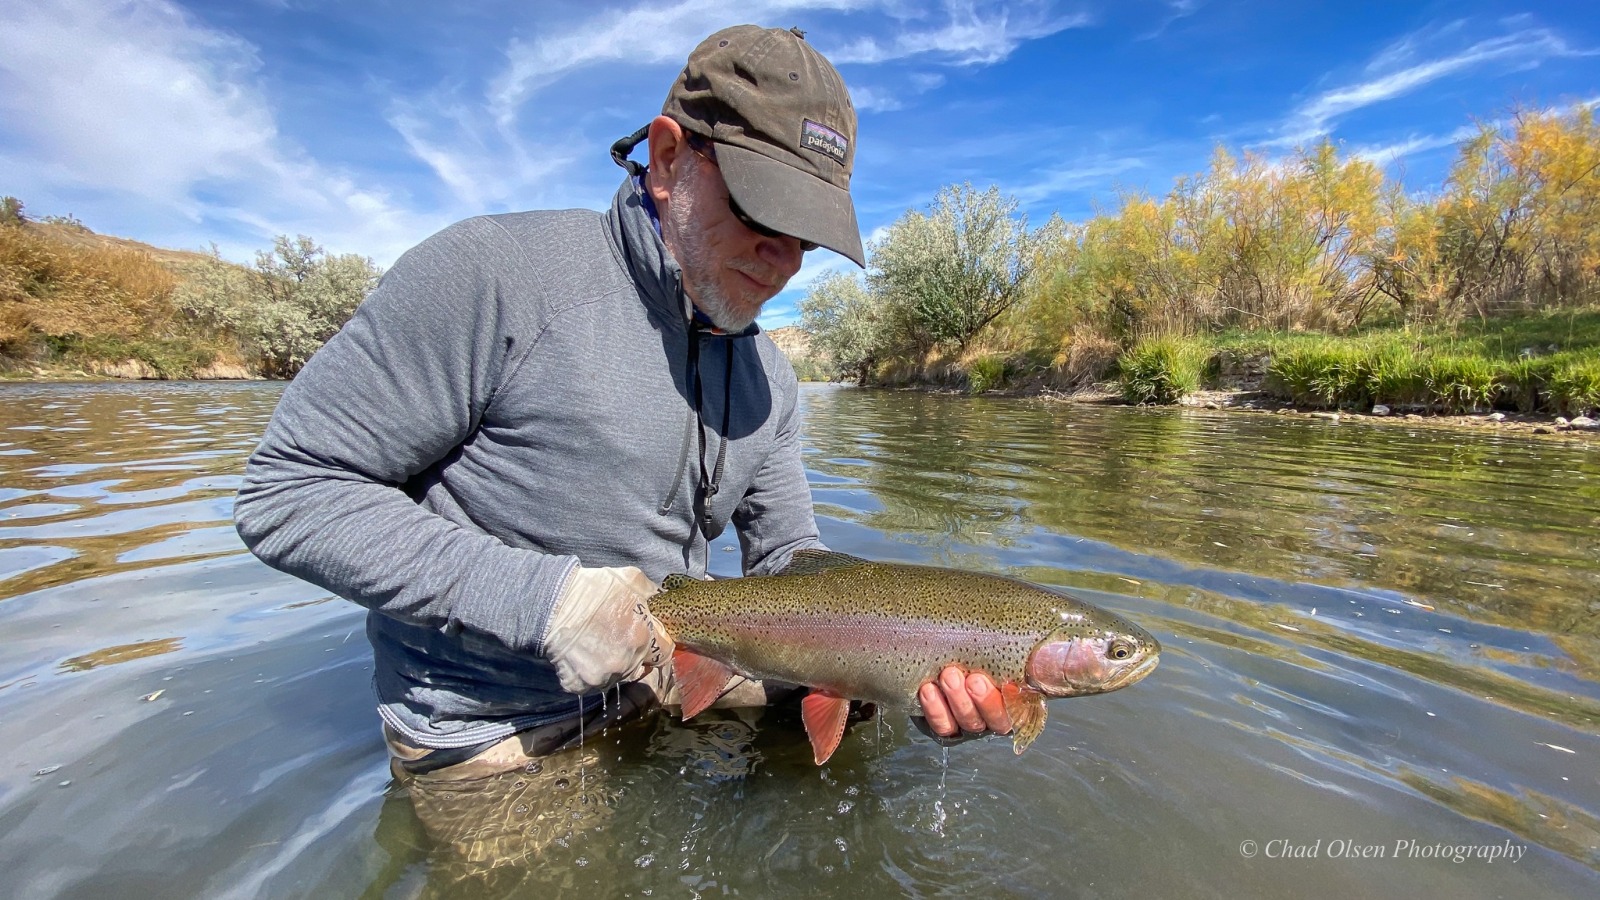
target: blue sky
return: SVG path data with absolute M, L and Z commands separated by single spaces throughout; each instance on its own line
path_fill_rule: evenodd
M 577 206 L 602 209 L 622 177 L 606 148 L 658 112 L 668 85 L 699 38 L 739 21 L 802 29 L 846 77 L 861 117 L 853 195 L 868 239 L 908 210 L 926 207 L 941 186 L 966 181 L 1016 196 L 1035 225 L 1057 212 L 1072 221 L 1115 206 L 1119 191 L 1167 192 L 1176 177 L 1203 171 L 1216 145 L 1275 156 L 1325 137 L 1382 163 L 1414 191 L 1436 189 L 1460 139 L 1476 122 L 1498 120 L 1516 106 L 1563 109 L 1600 99 L 1600 19 L 1592 2 L 1297 3 L 1280 0 L 1091 0 L 1087 2 L 905 2 L 901 0 L 746 0 L 742 2 L 411 2 L 407 0 L 0 0 L 0 193 L 22 197 L 32 215 L 75 215 L 92 229 L 169 247 L 201 249 L 215 242 L 227 257 L 246 262 L 276 234 L 309 234 L 332 251 L 363 253 L 386 266 L 406 248 L 452 221 L 481 212 Z M 789 323 L 809 281 L 848 262 L 819 250 L 761 318 L 769 328 Z

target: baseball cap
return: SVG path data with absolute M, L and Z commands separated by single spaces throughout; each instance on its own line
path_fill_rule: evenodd
M 738 25 L 714 33 L 695 48 L 669 93 L 661 111 L 688 131 L 717 142 L 716 159 L 731 196 L 743 212 L 766 227 L 836 251 L 864 267 L 864 255 L 856 215 L 848 190 L 855 152 L 856 114 L 842 79 L 830 63 L 806 42 L 799 30 L 766 29 L 753 25 Z

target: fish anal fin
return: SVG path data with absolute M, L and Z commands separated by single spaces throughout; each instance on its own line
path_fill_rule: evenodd
M 1047 716 L 1045 695 L 1029 688 L 1019 687 L 1015 682 L 1008 682 L 1000 688 L 1005 708 L 1013 727 L 1014 753 L 1020 755 L 1042 732 Z
M 722 693 L 733 673 L 727 664 L 680 647 L 674 651 L 672 659 L 673 676 L 677 686 L 684 720 L 691 718 L 711 705 Z
M 818 548 L 807 548 L 794 552 L 788 565 L 777 574 L 784 575 L 812 575 L 834 570 L 869 564 L 869 561 L 861 558 Z
M 803 722 L 814 751 L 815 764 L 822 765 L 834 753 L 841 741 L 847 721 L 850 701 L 846 698 L 821 691 L 813 690 L 801 700 L 801 709 Z

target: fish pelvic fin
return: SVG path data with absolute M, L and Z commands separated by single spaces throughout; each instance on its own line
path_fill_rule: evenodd
M 801 709 L 803 722 L 814 751 L 815 764 L 822 765 L 834 753 L 840 743 L 846 726 L 850 703 L 849 699 L 814 689 L 801 700 Z
M 1020 755 L 1042 732 L 1047 714 L 1044 694 L 1018 685 L 1013 682 L 1008 682 L 1000 688 L 1006 711 L 1013 725 L 1014 753 Z
M 680 647 L 674 651 L 672 659 L 672 671 L 678 690 L 678 698 L 682 708 L 682 718 L 687 720 L 710 706 L 720 697 L 733 673 L 730 667 L 721 662 Z
M 807 548 L 794 552 L 790 562 L 777 574 L 784 575 L 814 575 L 833 570 L 869 564 L 869 561 L 861 558 L 818 548 Z

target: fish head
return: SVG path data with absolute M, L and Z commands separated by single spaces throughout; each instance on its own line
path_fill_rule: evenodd
M 1160 645 L 1154 637 L 1138 626 L 1098 609 L 1084 610 L 1063 609 L 1058 611 L 1062 622 L 1034 647 L 1026 663 L 1025 676 L 1028 685 L 1048 696 L 1065 697 L 1109 692 L 1135 683 L 1150 673 L 1158 665 Z

